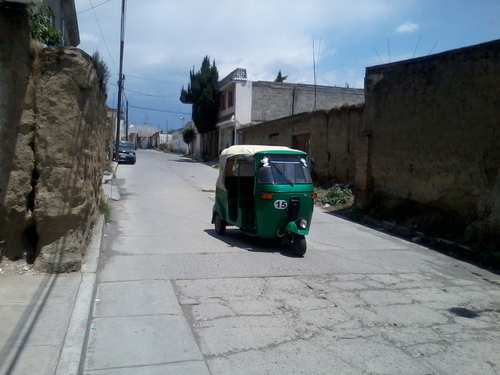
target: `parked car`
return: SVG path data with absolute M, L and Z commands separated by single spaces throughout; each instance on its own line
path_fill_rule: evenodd
M 118 160 L 116 161 L 123 163 L 135 164 L 136 162 L 136 157 L 135 146 L 133 143 L 125 141 L 120 141 L 119 144 L 118 156 Z M 114 147 L 112 148 L 115 148 L 115 144 Z

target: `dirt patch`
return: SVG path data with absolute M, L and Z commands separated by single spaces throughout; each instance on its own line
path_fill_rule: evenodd
M 28 275 L 41 274 L 33 268 L 33 264 L 29 264 L 24 260 L 13 261 L 5 259 L 0 262 L 0 275 Z

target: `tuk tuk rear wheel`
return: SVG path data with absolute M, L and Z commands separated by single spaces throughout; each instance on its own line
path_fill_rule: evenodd
M 218 235 L 224 235 L 225 233 L 227 222 L 221 219 L 219 215 L 219 214 L 216 213 L 214 219 L 215 230 Z
M 304 253 L 305 255 L 307 249 L 307 245 L 306 240 L 304 235 L 295 234 L 291 234 L 290 243 L 291 249 L 296 255 L 300 256 L 304 256 Z

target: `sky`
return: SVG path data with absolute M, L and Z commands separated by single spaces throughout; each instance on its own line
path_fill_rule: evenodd
M 274 81 L 280 70 L 288 83 L 302 83 L 355 88 L 363 88 L 366 67 L 415 58 L 490 41 L 500 38 L 500 0 L 231 0 L 130 0 L 126 3 L 123 43 L 123 56 L 124 92 L 129 109 L 129 123 L 137 125 L 148 124 L 164 131 L 180 128 L 191 119 L 191 106 L 179 102 L 180 88 L 188 86 L 190 70 L 198 71 L 205 55 L 216 64 L 220 80 L 237 68 L 246 68 L 249 81 Z M 120 58 L 122 0 L 75 0 L 81 44 L 77 47 L 91 55 L 97 50 L 111 71 L 108 87 L 108 106 L 116 109 L 118 98 L 118 82 Z

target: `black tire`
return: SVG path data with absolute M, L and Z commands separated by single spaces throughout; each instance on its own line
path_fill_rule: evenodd
M 294 234 L 292 232 L 290 239 L 290 243 L 291 249 L 296 255 L 300 256 L 304 256 L 306 252 L 307 248 L 307 245 L 306 240 L 304 235 Z
M 221 219 L 219 215 L 216 212 L 214 218 L 215 230 L 218 235 L 223 235 L 225 234 L 227 222 Z

